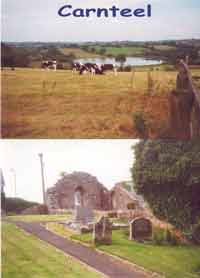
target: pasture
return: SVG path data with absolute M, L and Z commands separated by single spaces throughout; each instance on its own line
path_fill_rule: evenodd
M 100 76 L 82 75 L 74 74 L 70 71 L 46 71 L 39 69 L 17 69 L 14 71 L 7 69 L 2 70 L 2 137 L 5 138 L 77 138 L 139 138 L 138 132 L 134 125 L 133 117 L 134 113 L 140 113 L 144 119 L 148 127 L 150 139 L 158 136 L 160 131 L 167 125 L 169 116 L 168 97 L 171 90 L 175 87 L 176 71 L 164 71 L 161 66 L 158 70 L 154 70 L 151 74 L 153 85 L 150 91 L 148 87 L 148 74 L 146 69 L 135 72 L 134 77 L 131 72 L 119 73 L 117 77 L 112 73 Z M 195 68 L 194 73 L 199 74 L 199 70 Z
M 131 56 L 144 55 L 147 48 L 139 46 L 123 46 L 119 47 L 109 46 L 104 47 L 100 46 L 95 46 L 96 51 L 100 51 L 102 48 L 105 49 L 105 54 L 108 55 L 116 56 L 119 55 Z
M 77 58 L 95 58 L 100 56 L 98 55 L 90 52 L 90 53 L 80 48 L 75 48 L 70 47 L 66 48 L 62 48 L 58 49 L 65 55 L 69 55 L 72 54 Z

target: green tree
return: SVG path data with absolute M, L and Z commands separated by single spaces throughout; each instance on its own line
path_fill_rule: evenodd
M 116 56 L 115 59 L 116 62 L 120 62 L 121 66 L 122 69 L 124 65 L 124 64 L 126 61 L 126 56 L 124 54 L 120 54 Z
M 134 148 L 136 160 L 132 169 L 132 175 L 137 193 L 141 194 L 148 203 L 156 216 L 160 218 L 168 221 L 177 227 L 183 229 L 188 229 L 197 222 L 200 217 L 200 144 L 196 141 L 187 141 L 183 142 L 163 140 L 142 140 Z
M 106 53 L 106 48 L 100 48 L 99 53 L 101 55 L 105 55 Z

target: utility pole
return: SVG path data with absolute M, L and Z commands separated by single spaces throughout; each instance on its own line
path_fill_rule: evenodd
M 39 155 L 41 167 L 41 171 L 42 185 L 43 199 L 43 204 L 46 205 L 46 201 L 45 188 L 44 173 L 44 167 L 43 158 L 43 154 L 41 153 L 37 154 Z
M 15 169 L 11 168 L 10 171 L 12 174 L 13 172 L 14 186 L 14 197 L 15 199 L 17 194 L 16 191 L 16 173 Z

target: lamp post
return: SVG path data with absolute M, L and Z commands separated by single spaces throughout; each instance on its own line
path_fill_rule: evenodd
M 42 185 L 43 199 L 43 204 L 46 205 L 46 201 L 45 188 L 44 172 L 44 166 L 43 159 L 43 155 L 44 154 L 40 153 L 38 154 L 40 159 L 41 171 Z

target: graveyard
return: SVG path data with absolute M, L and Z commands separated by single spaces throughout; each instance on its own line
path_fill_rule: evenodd
M 19 269 L 23 266 L 23 270 L 20 275 L 35 277 L 61 277 L 65 274 L 67 278 L 86 277 L 115 278 L 120 272 L 121 278 L 146 278 L 151 277 L 182 278 L 199 277 L 200 272 L 199 219 L 198 201 L 199 169 L 199 145 L 197 141 L 181 142 L 170 143 L 165 141 L 143 140 L 134 146 L 136 160 L 132 169 L 133 173 L 133 178 L 136 183 L 133 188 L 133 180 L 117 182 L 112 188 L 108 189 L 94 176 L 85 172 L 75 171 L 71 173 L 62 172 L 54 186 L 48 188 L 44 197 L 44 205 L 37 204 L 24 209 L 20 214 L 3 216 L 3 273 L 5 278 L 17 277 Z M 188 173 L 184 178 L 184 184 L 182 181 L 184 172 Z M 170 185 L 173 181 L 173 191 Z M 181 193 L 182 199 L 178 198 Z
M 123 263 L 133 266 L 133 270 L 141 271 L 144 276 L 140 277 L 152 277 L 153 273 L 157 277 L 167 277 L 171 278 L 176 277 L 199 277 L 199 258 L 200 248 L 194 245 L 181 243 L 177 244 L 171 244 L 168 242 L 161 242 L 150 239 L 152 235 L 151 227 L 147 228 L 144 235 L 144 222 L 138 230 L 139 234 L 139 238 L 130 238 L 130 232 L 129 228 L 116 229 L 112 230 L 111 223 L 116 223 L 127 224 L 127 221 L 114 218 L 108 219 L 98 213 L 95 217 L 95 231 L 96 235 L 94 240 L 94 231 L 81 233 L 66 227 L 62 224 L 69 221 L 74 221 L 74 214 L 69 215 L 64 219 L 64 215 L 52 216 L 47 215 L 27 216 L 9 216 L 5 219 L 16 223 L 3 223 L 3 239 L 6 243 L 6 248 L 4 243 L 3 255 L 5 251 L 7 256 L 3 256 L 3 261 L 4 277 L 12 277 L 13 273 L 17 277 L 34 277 L 31 275 L 42 275 L 42 277 L 60 277 L 64 277 L 63 272 L 68 277 L 73 278 L 80 277 L 92 277 L 90 278 L 102 277 L 99 273 L 92 270 L 69 256 L 65 257 L 62 252 L 57 251 L 54 247 L 45 242 L 47 238 L 39 241 L 36 235 L 27 234 L 26 226 L 18 224 L 19 222 L 28 224 L 35 223 L 36 227 L 42 220 L 43 229 L 65 240 L 76 244 L 80 243 L 92 253 L 94 249 L 101 254 L 109 255 L 109 258 L 121 258 Z M 23 271 L 17 274 L 17 270 L 23 263 Z M 155 231 L 153 226 L 153 232 L 162 237 L 159 230 Z M 29 266 L 32 260 L 31 271 Z M 35 260 L 35 254 L 37 254 L 37 260 Z M 84 252 L 83 257 L 87 257 Z

